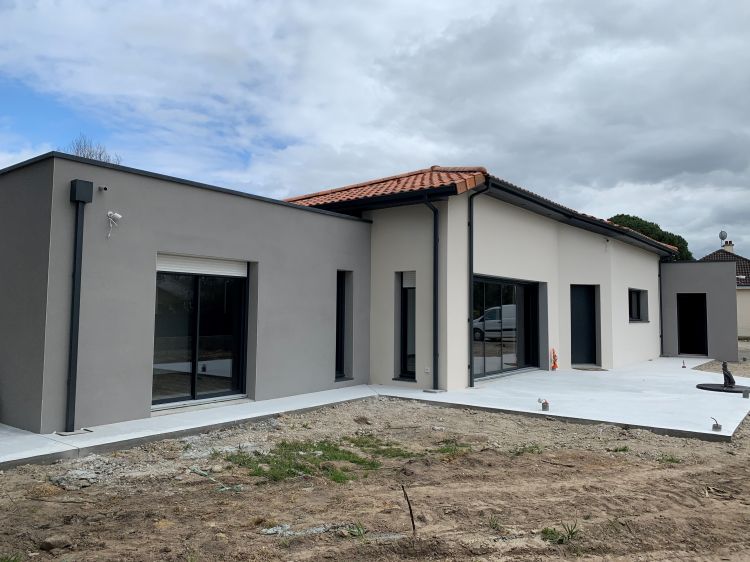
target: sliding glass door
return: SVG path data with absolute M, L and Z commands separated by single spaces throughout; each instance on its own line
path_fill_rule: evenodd
M 153 379 L 152 398 L 153 404 L 211 397 L 242 392 L 244 357 L 244 338 L 246 278 L 159 272 L 157 279 Z
M 538 284 L 519 282 L 494 278 L 475 277 L 473 285 L 472 338 L 473 373 L 475 378 L 504 372 L 528 366 L 538 366 Z

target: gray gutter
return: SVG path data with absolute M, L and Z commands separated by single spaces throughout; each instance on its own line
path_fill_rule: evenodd
M 70 201 L 75 204 L 75 218 L 71 310 L 69 338 L 67 391 L 65 426 L 65 432 L 75 432 L 75 419 L 79 336 L 83 241 L 85 204 L 93 202 L 93 182 L 76 179 L 71 181 L 70 196 Z
M 439 209 L 425 197 L 424 204 L 429 207 L 433 214 L 433 318 L 433 331 L 432 335 L 433 355 L 433 390 L 439 390 L 439 335 L 440 331 L 439 316 L 439 217 L 440 219 Z
M 483 189 L 475 191 L 469 195 L 468 204 L 468 338 L 469 344 L 468 349 L 469 359 L 468 363 L 469 375 L 469 386 L 474 388 L 474 375 L 473 368 L 474 364 L 473 347 L 473 321 L 472 317 L 473 303 L 474 252 L 474 217 L 473 198 L 489 190 L 489 182 L 487 182 Z
M 56 158 L 118 171 L 192 187 L 226 194 L 303 211 L 344 219 L 370 223 L 371 221 L 357 217 L 323 209 L 299 205 L 267 197 L 180 178 L 130 167 L 93 160 L 56 151 L 52 151 L 10 166 L 0 170 L 0 175 L 52 158 Z

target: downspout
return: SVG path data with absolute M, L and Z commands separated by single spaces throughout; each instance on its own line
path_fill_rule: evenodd
M 439 390 L 439 336 L 440 332 L 439 315 L 439 216 L 439 209 L 425 197 L 424 204 L 430 208 L 433 214 L 433 335 L 432 339 L 433 351 L 433 390 Z
M 469 361 L 468 365 L 469 373 L 469 386 L 474 388 L 474 376 L 473 337 L 472 312 L 473 306 L 473 282 L 474 266 L 473 237 L 474 229 L 473 198 L 489 190 L 489 179 L 483 189 L 476 191 L 469 195 L 468 204 L 468 310 L 468 340 L 469 344 L 468 349 Z
M 659 299 L 659 327 L 660 349 L 660 356 L 664 356 L 663 330 L 662 297 L 662 258 L 660 258 L 658 265 L 658 277 Z
M 65 432 L 75 432 L 75 416 L 77 377 L 81 287 L 83 236 L 84 226 L 84 205 L 93 201 L 93 182 L 75 179 L 71 181 L 70 201 L 76 205 L 74 243 L 71 308 L 68 361 L 67 399 L 66 406 Z

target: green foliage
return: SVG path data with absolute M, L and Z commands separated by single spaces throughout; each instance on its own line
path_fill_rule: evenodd
M 519 445 L 511 451 L 514 456 L 520 456 L 524 454 L 542 454 L 542 447 L 538 444 L 533 442 Z
M 4 555 L 0 555 L 0 562 L 22 562 L 24 559 L 23 555 L 19 553 L 15 553 L 15 554 Z
M 553 544 L 568 544 L 580 535 L 580 531 L 577 527 L 577 521 L 570 524 L 564 523 L 561 523 L 563 530 L 561 531 L 554 527 L 545 527 L 541 532 L 541 538 L 544 540 Z
M 458 442 L 456 439 L 447 439 L 440 442 L 440 447 L 435 451 L 444 454 L 450 457 L 456 457 L 467 453 L 471 451 L 470 445 Z
M 682 460 L 674 455 L 670 454 L 662 454 L 657 458 L 658 462 L 665 464 L 678 464 L 682 462 Z
M 357 435 L 359 436 L 345 437 L 344 439 L 361 450 L 375 456 L 390 458 L 411 458 L 417 456 L 417 454 L 402 448 L 391 442 L 384 441 L 372 435 Z
M 621 453 L 629 452 L 630 450 L 628 446 L 617 446 L 619 447 L 609 448 L 606 449 L 608 452 Z
M 320 473 L 335 482 L 344 482 L 355 477 L 346 470 L 330 464 L 332 462 L 346 462 L 368 469 L 374 469 L 379 467 L 380 463 L 343 449 L 339 446 L 328 441 L 309 442 L 301 441 L 281 441 L 268 454 L 248 453 L 242 450 L 229 454 L 225 457 L 227 461 L 242 467 L 249 468 L 252 475 L 262 477 L 272 481 L 278 481 L 297 476 Z
M 688 243 L 682 236 L 663 230 L 658 224 L 648 221 L 636 216 L 624 214 L 619 214 L 610 218 L 609 221 L 621 226 L 627 227 L 658 241 L 677 247 L 679 251 L 677 259 L 682 260 L 694 260 L 693 256 L 688 247 Z
M 502 527 L 501 522 L 500 524 L 500 519 L 497 515 L 493 514 L 489 517 L 489 519 L 488 524 L 491 529 L 495 531 L 500 531 Z
M 348 532 L 350 536 L 357 537 L 364 537 L 368 531 L 361 522 L 357 522 L 348 528 Z

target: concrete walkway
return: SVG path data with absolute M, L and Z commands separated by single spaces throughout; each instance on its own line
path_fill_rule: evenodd
M 498 411 L 551 416 L 581 422 L 603 422 L 648 429 L 658 433 L 712 440 L 729 440 L 750 410 L 750 399 L 743 399 L 741 394 L 710 392 L 696 389 L 695 384 L 708 382 L 719 383 L 724 382 L 721 374 L 692 370 L 696 366 L 706 362 L 706 358 L 685 358 L 686 369 L 682 368 L 683 358 L 662 358 L 625 368 L 609 371 L 562 370 L 553 372 L 537 370 L 519 373 L 479 383 L 473 388 L 434 394 L 413 389 L 373 386 L 378 394 L 441 404 L 466 406 Z M 544 413 L 538 399 L 549 400 L 550 410 Z M 750 378 L 735 377 L 737 384 L 750 386 Z M 722 430 L 718 432 L 712 430 L 714 416 L 722 426 Z
M 663 358 L 614 371 L 529 371 L 478 383 L 475 388 L 438 393 L 427 393 L 417 389 L 391 386 L 363 385 L 257 402 L 230 403 L 202 409 L 192 409 L 154 417 L 88 428 L 89 432 L 71 436 L 41 435 L 0 425 L 0 467 L 33 462 L 50 462 L 58 459 L 123 448 L 148 441 L 204 431 L 218 427 L 380 395 L 424 401 L 448 406 L 471 407 L 489 410 L 556 417 L 582 422 L 603 422 L 644 428 L 662 433 L 711 439 L 729 440 L 750 409 L 750 401 L 740 395 L 701 391 L 694 387 L 699 382 L 722 382 L 722 375 L 691 370 L 706 359 L 685 359 L 688 368 L 681 369 L 682 359 Z M 717 418 L 722 425 L 722 432 L 713 432 L 711 416 Z M 542 412 L 538 397 L 550 401 L 550 412 Z M 737 377 L 737 384 L 750 385 L 750 379 Z
M 55 434 L 36 434 L 0 424 L 0 468 L 31 462 L 51 462 L 57 459 L 82 456 L 94 452 L 102 452 L 124 448 L 144 442 L 201 432 L 224 426 L 271 417 L 279 414 L 303 411 L 333 404 L 377 396 L 376 392 L 366 385 L 358 385 L 331 390 L 257 402 L 247 401 L 237 404 L 218 405 L 214 407 L 183 411 L 142 419 L 86 428 L 91 431 L 75 435 L 63 436 Z

